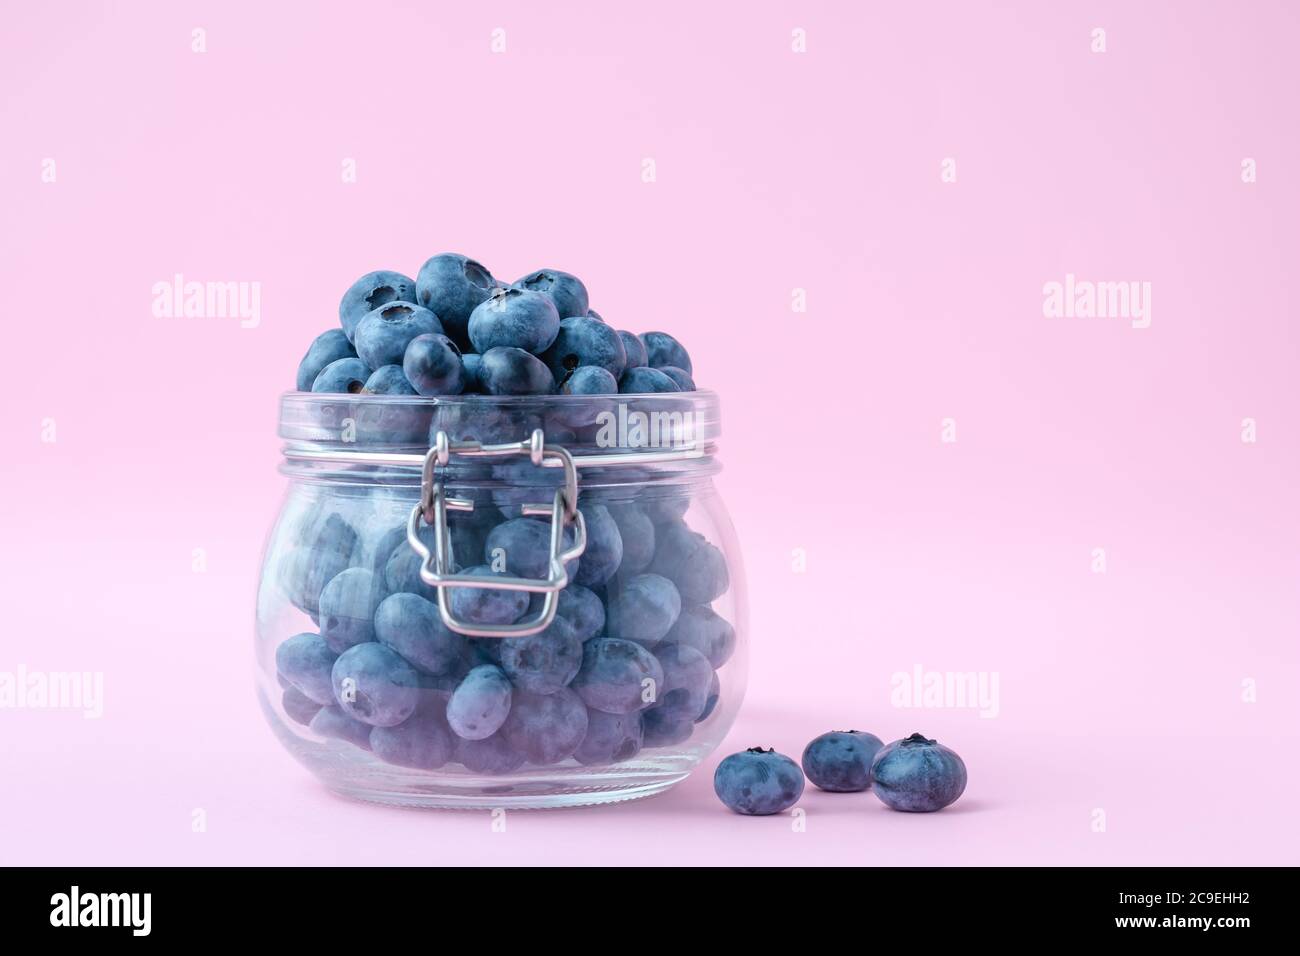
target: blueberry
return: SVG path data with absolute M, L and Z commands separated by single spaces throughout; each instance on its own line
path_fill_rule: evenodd
M 354 567 L 338 573 L 322 590 L 319 602 L 321 636 L 335 653 L 341 653 L 349 647 L 375 640 L 374 622 L 375 610 L 386 594 L 382 580 L 366 568 Z
M 620 380 L 619 389 L 621 393 L 630 394 L 637 394 L 679 392 L 680 388 L 672 378 L 655 368 L 637 367 L 626 371 Z
M 483 551 L 484 559 L 492 568 L 503 570 L 514 576 L 541 579 L 549 576 L 551 523 L 526 516 L 508 520 L 496 526 L 487 536 Z M 564 566 L 571 580 L 581 573 L 580 559 L 573 559 Z
M 318 634 L 301 633 L 282 642 L 275 651 L 277 673 L 305 696 L 321 706 L 335 703 L 330 675 L 337 655 Z
M 395 364 L 382 366 L 369 375 L 363 387 L 363 394 L 386 395 L 403 395 L 410 396 L 418 393 L 407 378 L 401 366 Z
M 960 797 L 966 787 L 967 774 L 964 762 L 954 751 L 920 734 L 914 734 L 907 738 L 895 741 L 883 747 L 876 753 L 871 766 L 872 791 L 891 809 L 912 812 L 933 812 L 948 806 Z
M 676 585 L 684 603 L 688 605 L 707 604 L 725 592 L 729 586 L 729 575 L 726 560 L 722 552 L 702 535 L 689 529 L 682 521 L 663 524 L 657 529 L 655 557 L 650 570 L 669 579 Z
M 720 681 L 716 671 L 712 677 L 704 709 L 694 722 L 700 723 L 707 719 L 714 711 L 720 699 Z
M 607 370 L 594 366 L 581 366 L 565 379 L 560 389 L 560 394 L 586 395 L 617 394 L 619 389 L 618 380 Z M 594 421 L 594 416 L 590 416 Z
M 509 716 L 500 731 L 511 747 L 535 765 L 547 765 L 557 763 L 573 755 L 585 737 L 588 724 L 587 709 L 578 696 L 568 688 L 563 688 L 550 695 L 537 695 L 516 691 Z
M 463 393 L 478 393 L 482 391 L 480 375 L 481 375 L 482 355 L 474 352 L 466 352 L 462 351 L 461 359 L 464 376 L 464 384 Z
M 585 521 L 587 540 L 574 580 L 577 584 L 589 587 L 602 585 L 618 571 L 623 559 L 623 542 L 619 527 L 606 507 L 599 504 L 586 504 L 579 507 Z
M 432 601 L 413 593 L 402 592 L 389 595 L 379 604 L 374 616 L 374 636 L 379 642 L 394 651 L 415 668 L 429 675 L 443 675 L 452 673 L 464 658 L 466 647 L 464 637 L 450 630 L 442 621 L 437 607 Z
M 501 640 L 501 667 L 519 690 L 535 694 L 551 694 L 568 685 L 578 672 L 583 660 L 583 642 L 579 640 L 567 621 L 559 617 L 539 634 Z
M 683 494 L 664 493 L 656 488 L 648 491 L 638 498 L 638 505 L 656 526 L 673 523 L 682 518 L 689 511 L 690 498 Z
M 556 270 L 543 269 L 531 273 L 512 284 L 513 288 L 525 289 L 548 296 L 553 302 L 560 319 L 588 315 L 588 294 L 584 285 L 576 276 Z
M 491 395 L 519 395 L 548 394 L 554 391 L 555 384 L 554 379 L 546 365 L 537 357 L 522 349 L 510 347 L 496 347 L 482 354 L 478 376 L 480 386 L 484 393 Z M 521 440 L 526 436 L 518 433 L 511 429 L 502 441 Z
M 376 726 L 370 733 L 371 748 L 378 757 L 390 764 L 424 770 L 436 770 L 451 760 L 455 750 L 454 737 L 440 706 L 435 703 L 421 708 L 400 724 L 393 726 Z
M 416 337 L 408 344 L 402 363 L 403 373 L 420 394 L 425 396 L 440 395 L 458 395 L 464 390 L 466 379 L 460 350 L 450 338 L 441 334 L 424 334 Z
M 304 726 L 309 725 L 322 705 L 303 694 L 291 685 L 282 692 L 282 706 L 287 716 L 295 722 Z
M 320 595 L 325 585 L 336 575 L 351 565 L 359 550 L 359 538 L 357 532 L 345 518 L 334 512 L 324 513 L 318 508 L 304 517 L 294 536 L 296 544 L 280 561 L 280 579 L 292 604 L 314 618 L 318 616 Z
M 424 560 L 412 549 L 404 538 L 393 549 L 385 565 L 384 573 L 386 588 L 390 596 L 403 592 L 419 595 L 430 601 L 437 601 L 437 589 L 426 584 L 419 578 L 419 570 Z M 432 541 L 425 542 L 432 547 Z
M 869 733 L 851 730 L 827 732 L 812 740 L 803 751 L 801 763 L 808 780 L 820 789 L 832 792 L 856 792 L 868 789 L 871 783 L 871 767 L 874 757 L 883 745 L 879 738 Z
M 623 330 L 618 330 L 618 334 L 624 344 L 626 360 L 625 370 L 641 367 L 647 367 L 649 363 L 645 345 L 639 337 L 633 333 Z
M 353 646 L 339 656 L 333 665 L 332 680 L 335 700 L 348 716 L 374 726 L 394 726 L 406 720 L 414 711 L 421 697 L 419 676 L 406 660 L 384 644 L 374 642 Z
M 589 589 L 572 583 L 560 592 L 558 598 L 557 618 L 568 621 L 578 639 L 585 642 L 600 633 L 605 627 L 606 615 L 603 603 L 597 595 Z
M 736 634 L 732 625 L 707 606 L 694 606 L 683 609 L 673 628 L 665 638 L 666 642 L 681 644 L 695 649 L 705 656 L 713 668 L 719 668 L 730 659 L 736 647 Z
M 752 748 L 747 751 L 730 755 L 719 764 L 714 775 L 714 791 L 725 806 L 742 815 L 768 815 L 782 812 L 794 806 L 802 794 L 804 786 L 804 778 L 799 766 L 791 759 L 770 749 Z
M 649 367 L 656 368 L 671 366 L 681 369 L 689 375 L 693 372 L 690 356 L 685 349 L 673 336 L 663 332 L 644 332 L 640 337 L 646 349 Z
M 553 342 L 541 356 L 558 382 L 582 366 L 602 367 L 616 378 L 623 373 L 626 363 L 625 347 L 617 332 L 599 320 L 586 316 L 574 316 L 562 320 Z
M 344 295 L 339 306 L 340 323 L 348 339 L 354 340 L 356 326 L 366 314 L 380 307 L 396 301 L 416 303 L 417 283 L 402 274 L 390 271 L 377 271 L 365 274 L 351 286 Z
M 482 740 L 456 739 L 455 759 L 473 773 L 484 774 L 503 774 L 512 772 L 524 764 L 525 757 L 513 749 L 500 732 Z
M 359 358 L 351 357 L 336 360 L 325 366 L 312 382 L 311 391 L 317 393 L 356 394 L 362 391 L 370 375 L 371 369 Z
M 469 336 L 475 351 L 486 354 L 490 350 L 497 347 L 517 348 L 536 355 L 543 353 L 554 342 L 560 327 L 560 317 L 552 301 L 546 295 L 521 289 L 495 290 L 492 295 L 476 307 L 470 317 L 468 326 Z
M 619 593 L 607 603 L 607 631 L 609 636 L 636 641 L 650 647 L 659 643 L 672 627 L 680 613 L 681 601 L 677 588 L 667 578 L 654 574 L 641 574 L 630 577 L 623 585 Z
M 349 716 L 338 706 L 327 706 L 321 708 L 310 721 L 309 730 L 323 737 L 342 740 L 366 750 L 370 749 L 370 734 L 372 729 L 370 725 Z
M 665 716 L 672 716 L 692 722 L 702 713 L 706 704 L 713 674 L 713 670 L 708 661 L 701 653 L 693 648 L 678 644 L 661 644 L 654 652 L 663 669 L 663 679 L 658 686 L 657 709 L 663 712 Z
M 586 314 L 587 316 L 603 323 L 605 321 L 600 313 L 595 310 L 589 308 Z
M 504 722 L 511 707 L 512 685 L 500 668 L 489 664 L 475 667 L 468 672 L 451 696 L 447 706 L 446 717 L 453 731 L 461 738 L 479 740 L 492 736 Z
M 653 559 L 655 547 L 655 526 L 648 516 L 634 504 L 609 504 L 608 509 L 618 527 L 623 545 L 623 555 L 619 570 L 624 575 L 638 574 L 646 570 Z
M 590 766 L 599 766 L 629 760 L 641 750 L 643 740 L 642 719 L 640 713 L 614 714 L 589 710 L 587 733 L 573 756 L 579 763 Z
M 659 708 L 653 708 L 642 712 L 643 742 L 644 747 L 663 747 L 674 746 L 688 740 L 694 729 L 691 721 Z
M 458 620 L 476 624 L 513 624 L 523 616 L 529 605 L 529 593 L 523 591 L 488 589 L 476 587 L 450 588 L 449 600 L 451 609 Z M 490 566 L 483 565 L 470 568 L 464 573 L 475 576 L 496 574 Z
M 619 639 L 597 638 L 588 641 L 582 646 L 581 667 L 571 685 L 589 708 L 613 714 L 627 714 L 644 709 L 664 692 L 665 672 L 656 656 L 637 643 Z
M 696 390 L 696 386 L 690 374 L 680 368 L 673 366 L 662 366 L 658 370 L 673 380 L 680 390 L 684 392 Z
M 445 334 L 451 338 L 461 350 L 469 349 L 468 322 L 473 309 L 484 301 L 498 285 L 487 269 L 477 262 L 459 254 L 446 253 L 431 257 L 421 266 L 416 281 L 416 301 L 436 314 L 443 325 Z
M 357 326 L 353 341 L 358 355 L 373 370 L 385 365 L 402 363 L 407 346 L 415 337 L 426 334 L 442 334 L 442 326 L 434 313 L 420 306 L 404 302 L 397 302 L 377 309 L 365 315 Z
M 300 391 L 311 391 L 316 378 L 326 366 L 338 360 L 356 357 L 356 353 L 346 335 L 341 329 L 331 329 L 318 336 L 312 343 L 299 364 L 296 380 L 296 388 Z

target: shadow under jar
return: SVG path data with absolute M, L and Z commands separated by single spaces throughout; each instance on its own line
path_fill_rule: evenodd
M 743 573 L 735 533 L 711 478 L 718 471 L 719 403 L 714 392 L 646 395 L 430 398 L 286 393 L 279 421 L 290 488 L 266 549 L 257 603 L 256 654 L 259 698 L 271 726 L 290 752 L 333 790 L 351 798 L 411 807 L 532 808 L 590 805 L 653 795 L 680 781 L 719 744 L 733 723 L 745 690 L 747 627 Z

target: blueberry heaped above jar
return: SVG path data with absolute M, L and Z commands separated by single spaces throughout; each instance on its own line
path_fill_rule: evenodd
M 555 269 L 537 270 L 510 284 L 497 280 L 483 265 L 461 254 L 443 253 L 426 260 L 414 279 L 388 269 L 370 272 L 356 280 L 344 294 L 339 307 L 340 328 L 325 331 L 312 342 L 298 367 L 296 387 L 299 391 L 428 396 L 469 394 L 512 395 L 645 393 L 694 391 L 692 360 L 683 345 L 668 332 L 650 331 L 639 335 L 609 326 L 601 315 L 589 309 L 588 289 L 578 277 Z

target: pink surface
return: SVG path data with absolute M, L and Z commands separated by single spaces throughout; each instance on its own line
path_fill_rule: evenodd
M 0 42 L 0 267 L 7 338 L 0 669 L 103 671 L 103 714 L 0 709 L 0 858 L 9 863 L 1297 863 L 1299 481 L 1295 267 L 1300 248 L 1298 12 L 1284 3 L 946 4 L 751 3 L 426 5 L 378 2 L 364 5 L 24 4 L 9 8 Z M 275 406 L 310 338 L 333 323 L 342 289 L 369 268 L 414 271 L 430 253 L 471 253 L 505 279 L 548 265 L 583 275 L 595 306 L 618 327 L 677 331 L 724 402 L 724 489 L 746 551 L 753 623 L 750 698 L 723 752 L 761 743 L 794 755 L 818 732 L 851 725 L 893 739 L 919 729 L 959 750 L 970 768 L 967 795 L 942 815 L 891 814 L 871 795 L 806 794 L 802 833 L 787 818 L 740 819 L 711 797 L 712 759 L 676 791 L 649 801 L 581 811 L 511 814 L 504 834 L 482 813 L 413 813 L 349 804 L 326 794 L 275 742 L 252 697 L 250 623 L 260 547 L 281 500 Z M 1122 318 L 1045 318 L 1043 285 L 1067 276 L 1152 284 L 1149 328 Z M 179 273 L 194 281 L 261 282 L 261 319 L 155 317 L 152 286 Z M 997 674 L 998 712 L 894 707 L 891 677 L 915 669 Z M 806 289 L 807 313 L 791 312 L 793 289 Z M 206 53 L 192 53 L 192 29 L 206 30 Z

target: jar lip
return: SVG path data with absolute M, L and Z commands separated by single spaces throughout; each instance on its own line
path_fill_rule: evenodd
M 606 403 L 626 401 L 637 403 L 647 402 L 672 405 L 719 406 L 719 394 L 712 389 L 698 388 L 688 392 L 627 393 L 587 395 L 557 394 L 505 396 L 473 394 L 429 396 L 409 395 L 382 395 L 359 393 L 320 393 L 287 389 L 280 395 L 282 408 L 289 403 L 304 405 L 336 405 L 340 402 L 357 402 L 370 405 L 405 405 L 429 408 L 440 406 L 475 405 L 497 405 L 505 407 L 539 404 L 580 406 L 584 404 L 601 405 Z

